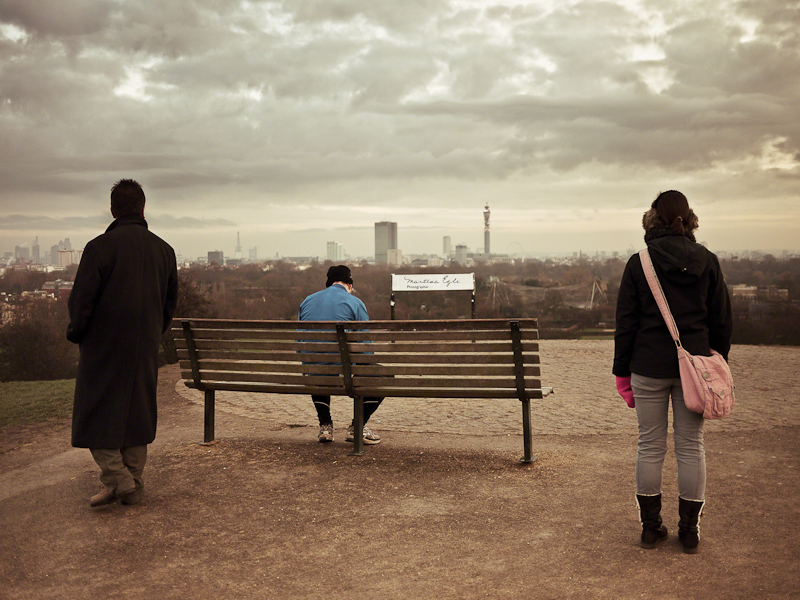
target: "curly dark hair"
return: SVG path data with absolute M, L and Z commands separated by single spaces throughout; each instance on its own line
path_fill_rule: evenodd
M 642 223 L 646 232 L 655 228 L 668 228 L 678 235 L 691 235 L 699 226 L 699 219 L 690 207 L 684 194 L 678 191 L 672 190 L 661 192 L 653 202 L 650 209 L 644 214 Z

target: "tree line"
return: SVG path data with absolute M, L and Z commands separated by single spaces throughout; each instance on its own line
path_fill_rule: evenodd
M 542 338 L 573 337 L 588 329 L 613 330 L 617 289 L 626 263 L 622 258 L 598 260 L 583 259 L 567 263 L 554 260 L 528 260 L 516 263 L 479 264 L 473 267 L 393 267 L 363 263 L 350 265 L 355 283 L 355 294 L 364 301 L 372 319 L 390 319 L 391 273 L 474 273 L 476 282 L 476 318 L 538 317 Z M 285 262 L 243 264 L 237 267 L 195 266 L 180 270 L 177 317 L 296 320 L 299 304 L 306 296 L 324 287 L 329 262 L 317 262 L 301 267 Z M 0 330 L 0 381 L 75 377 L 78 355 L 77 347 L 64 339 L 68 320 L 66 301 L 26 300 L 19 295 L 40 289 L 46 280 L 74 278 L 75 268 L 46 275 L 38 272 L 8 269 L 0 279 L 0 293 L 6 294 L 6 319 Z M 762 260 L 721 260 L 727 283 L 787 288 L 790 302 L 771 307 L 756 320 L 738 307 L 733 340 L 734 344 L 800 345 L 800 258 L 780 259 L 768 255 Z M 467 291 L 448 292 L 408 292 L 395 294 L 395 313 L 397 319 L 447 319 L 468 318 L 471 314 L 471 293 Z M 174 343 L 169 333 L 163 340 L 163 362 L 176 361 Z

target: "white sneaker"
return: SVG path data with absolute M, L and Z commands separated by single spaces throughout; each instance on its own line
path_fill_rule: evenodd
M 378 444 L 381 440 L 380 436 L 376 433 L 372 432 L 369 428 L 365 426 L 363 430 L 363 440 L 364 444 L 371 445 Z M 350 425 L 347 431 L 346 441 L 354 443 L 354 426 Z
M 328 424 L 324 424 L 320 426 L 318 437 L 318 441 L 321 443 L 329 443 L 334 441 L 333 431 L 333 427 L 332 422 Z

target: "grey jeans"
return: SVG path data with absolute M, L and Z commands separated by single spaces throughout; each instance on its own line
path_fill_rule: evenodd
M 633 374 L 631 381 L 635 399 L 639 430 L 639 435 L 636 465 L 636 481 L 637 493 L 643 495 L 656 495 L 661 493 L 663 465 L 667 449 L 668 419 L 670 397 L 672 401 L 674 441 L 678 470 L 678 487 L 680 497 L 688 500 L 705 501 L 706 467 L 702 415 L 691 411 L 685 407 L 680 379 L 656 379 Z

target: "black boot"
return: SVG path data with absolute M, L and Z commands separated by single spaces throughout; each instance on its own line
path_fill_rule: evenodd
M 666 540 L 668 536 L 668 532 L 666 527 L 662 525 L 662 520 L 660 515 L 661 509 L 661 495 L 650 496 L 637 494 L 636 498 L 640 513 L 640 519 L 642 524 L 641 547 L 647 549 L 653 549 L 660 543 Z
M 683 547 L 683 551 L 688 554 L 694 554 L 698 552 L 699 538 L 699 521 L 705 502 L 688 500 L 681 497 L 679 500 L 679 529 L 678 536 Z

